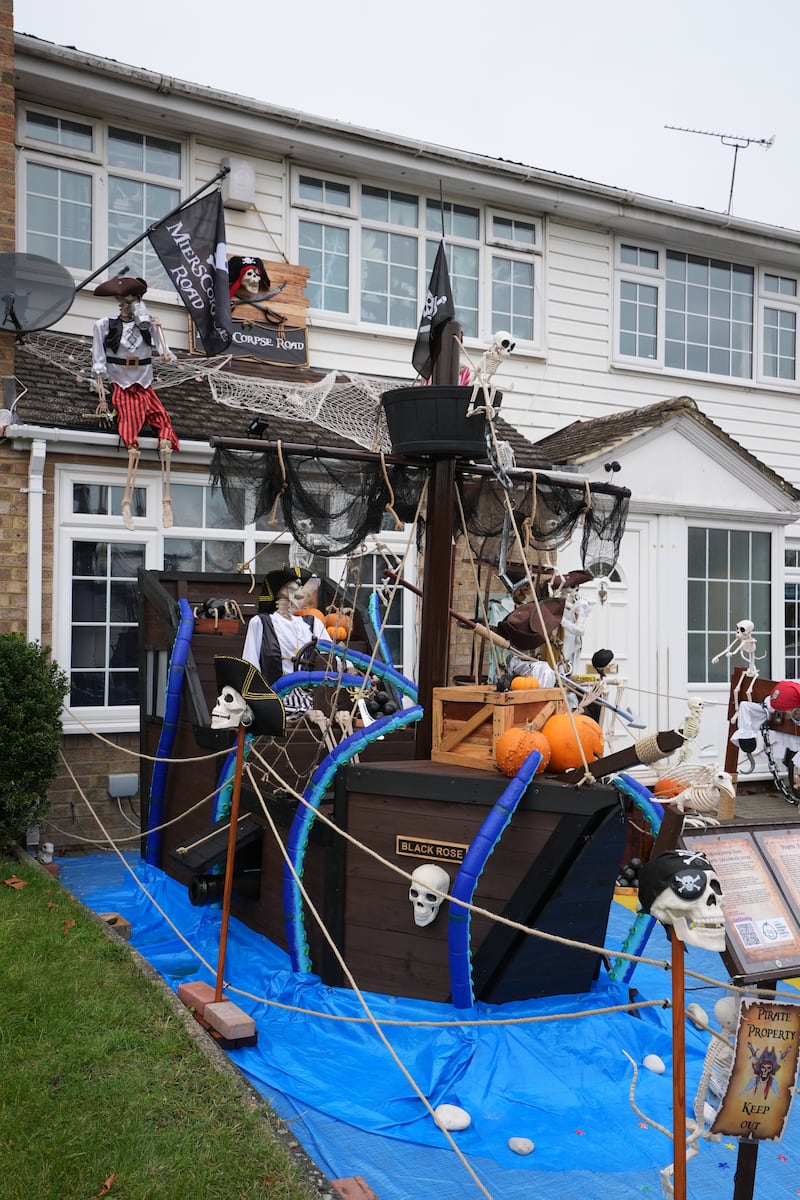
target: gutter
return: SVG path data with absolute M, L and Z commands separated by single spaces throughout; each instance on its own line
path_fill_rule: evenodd
M 116 432 L 97 432 L 67 428 L 22 424 L 17 424 L 8 428 L 5 439 L 11 442 L 15 451 L 25 451 L 30 442 L 41 441 L 43 445 L 62 446 L 80 446 L 87 456 L 96 457 L 118 452 L 119 456 L 127 461 L 127 452 Z M 178 453 L 183 461 L 194 464 L 210 463 L 213 454 L 208 441 L 194 441 L 181 439 L 181 449 Z M 158 462 L 158 438 L 146 436 L 139 439 L 141 451 L 152 450 Z M 176 461 L 173 457 L 173 470 Z
M 30 453 L 27 491 L 28 501 L 28 534 L 27 557 L 28 582 L 27 595 L 27 622 L 26 641 L 41 643 L 42 635 L 43 527 L 44 473 L 47 451 L 47 443 L 39 437 L 30 442 Z

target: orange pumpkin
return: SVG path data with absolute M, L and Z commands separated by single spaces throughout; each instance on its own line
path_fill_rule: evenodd
M 676 797 L 686 786 L 675 780 L 666 777 L 659 780 L 653 785 L 652 790 L 653 795 L 657 797 L 667 799 Z
M 514 726 L 502 732 L 495 744 L 495 760 L 500 770 L 509 777 L 514 777 L 532 751 L 538 750 L 542 757 L 536 772 L 538 774 L 547 768 L 550 757 L 550 746 L 543 734 L 537 731 L 530 730 L 523 726 Z
M 549 742 L 551 750 L 550 769 L 556 773 L 561 773 L 570 769 L 582 766 L 581 747 L 587 764 L 602 756 L 604 751 L 604 740 L 602 732 L 597 722 L 581 713 L 557 713 L 550 717 L 545 724 L 542 731 Z
M 539 680 L 532 676 L 522 675 L 517 675 L 512 678 L 510 685 L 510 690 L 522 690 L 535 688 L 539 688 L 540 684 Z
M 324 614 L 318 608 L 310 607 L 306 607 L 295 611 L 295 615 L 302 616 L 310 615 L 318 619 L 324 626 L 325 622 Z
M 328 625 L 326 628 L 332 641 L 339 642 L 346 642 L 349 634 L 349 628 L 343 625 Z
M 351 628 L 351 620 L 347 614 L 339 611 L 328 612 L 324 619 L 325 628 L 337 630 L 341 628 L 345 628 L 345 637 Z

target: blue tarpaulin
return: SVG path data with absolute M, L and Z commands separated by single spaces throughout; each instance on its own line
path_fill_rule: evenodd
M 626 985 L 601 972 L 591 992 L 474 1008 L 480 1026 L 458 1026 L 458 1013 L 450 1006 L 368 993 L 366 999 L 397 1055 L 432 1105 L 455 1104 L 471 1114 L 471 1127 L 452 1136 L 494 1199 L 602 1197 L 606 1200 L 656 1199 L 661 1193 L 660 1170 L 673 1159 L 671 1140 L 637 1116 L 628 1099 L 634 1070 L 624 1051 L 639 1065 L 651 1053 L 664 1060 L 665 1074 L 640 1069 L 635 1103 L 651 1120 L 672 1129 L 671 1010 L 662 1006 L 581 1016 L 641 1000 L 670 998 L 670 973 L 661 967 L 640 964 Z M 480 1193 L 377 1035 L 354 991 L 323 985 L 316 975 L 292 973 L 287 954 L 234 919 L 230 923 L 225 972 L 227 996 L 257 1020 L 258 1045 L 229 1051 L 231 1059 L 280 1114 L 329 1179 L 361 1174 L 382 1200 L 416 1200 L 422 1193 L 443 1200 L 464 1200 Z M 135 856 L 125 856 L 132 875 L 115 854 L 59 859 L 62 882 L 93 911 L 117 911 L 133 925 L 132 943 L 175 990 L 181 982 L 198 978 L 213 984 L 219 944 L 220 908 L 192 908 L 186 888 Z M 755 1200 L 796 1197 L 800 1188 L 800 1136 L 794 1111 L 781 1141 L 761 1144 L 756 1175 Z M 738 1142 L 702 1143 L 688 1167 L 688 1200 L 721 1200 L 732 1196 Z M 691 971 L 724 981 L 720 956 L 687 947 L 686 1002 L 697 1001 L 711 1017 L 721 990 L 692 980 Z M 708 1035 L 686 1025 L 686 1093 L 691 1106 L 708 1044 Z M 610 954 L 621 947 L 633 917 L 628 907 L 614 903 L 606 941 Z M 668 963 L 671 949 L 660 926 L 645 950 L 647 957 Z M 507 1148 L 508 1138 L 530 1138 L 535 1152 L 523 1158 Z M 493 1024 L 520 1016 L 542 1018 L 528 1024 Z M 427 1021 L 454 1022 L 448 1029 L 420 1025 Z M 172 930 L 160 907 L 185 940 Z

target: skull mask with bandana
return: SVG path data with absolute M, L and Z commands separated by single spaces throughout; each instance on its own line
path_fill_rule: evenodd
M 721 952 L 725 949 L 725 927 L 722 903 L 723 899 L 721 883 L 710 862 L 704 854 L 685 850 L 673 850 L 655 856 L 639 870 L 639 900 L 641 907 L 673 930 L 679 940 L 701 948 Z

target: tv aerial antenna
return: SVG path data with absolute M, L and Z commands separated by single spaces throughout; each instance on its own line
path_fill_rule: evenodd
M 775 138 L 774 134 L 768 139 L 763 138 L 759 139 L 730 134 L 666 125 L 666 129 L 718 138 L 723 145 L 732 147 L 734 151 L 728 204 L 726 215 L 730 215 L 734 185 L 738 153 L 740 149 L 745 149 L 751 145 L 758 145 L 767 150 L 774 144 Z

